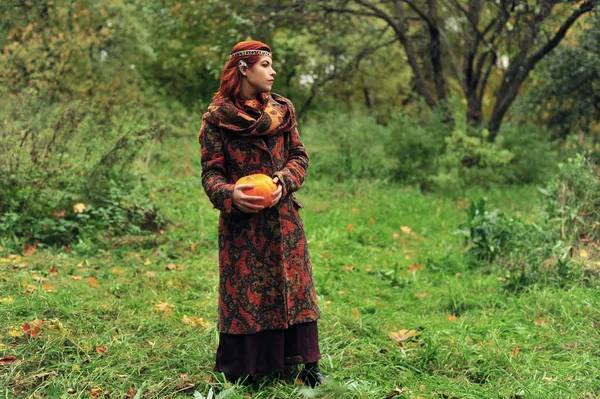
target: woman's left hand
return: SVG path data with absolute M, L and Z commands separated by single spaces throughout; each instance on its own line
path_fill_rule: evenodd
M 273 178 L 273 182 L 277 185 L 277 189 L 272 195 L 272 200 L 269 207 L 272 207 L 277 204 L 281 197 L 282 191 L 282 185 L 277 183 L 280 183 L 278 177 L 274 177 L 276 178 Z

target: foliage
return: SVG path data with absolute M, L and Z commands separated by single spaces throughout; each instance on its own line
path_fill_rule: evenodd
M 560 238 L 575 245 L 598 242 L 600 238 L 600 167 L 588 158 L 579 155 L 575 158 L 571 158 L 565 163 L 559 164 L 559 173 L 554 177 L 546 188 L 540 191 L 544 194 L 544 204 L 549 220 L 556 230 L 560 231 Z
M 385 156 L 385 142 L 391 131 L 377 124 L 372 116 L 358 116 L 350 117 L 347 113 L 337 112 L 331 112 L 316 115 L 313 123 L 305 127 L 305 132 L 309 146 L 311 177 L 319 179 L 323 178 L 342 181 L 352 178 L 365 178 L 388 177 L 390 167 Z
M 506 283 L 505 288 L 512 290 L 519 291 L 533 284 L 555 284 L 559 286 L 564 286 L 573 282 L 579 277 L 578 267 L 570 256 L 570 245 L 559 238 L 555 231 L 548 229 L 547 222 L 542 225 L 524 223 L 520 218 L 513 218 L 496 209 L 490 212 L 486 210 L 486 203 L 484 199 L 480 199 L 477 203 L 472 202 L 467 213 L 467 220 L 460 225 L 457 233 L 465 235 L 465 260 L 472 267 L 484 267 L 489 270 L 494 267 Z
M 501 172 L 513 158 L 513 154 L 496 143 L 491 143 L 486 139 L 488 132 L 484 128 L 482 137 L 470 136 L 462 129 L 455 129 L 451 136 L 445 138 L 446 144 L 445 152 L 440 156 L 438 172 L 430 177 L 432 181 L 441 190 L 459 190 L 469 186 L 483 186 L 488 187 L 494 184 L 505 184 L 505 177 Z
M 90 100 L 80 100 L 57 104 L 44 99 L 33 88 L 16 95 L 5 95 L 5 106 L 0 112 L 5 123 L 0 138 L 0 152 L 7 155 L 0 159 L 0 170 L 5 177 L 0 183 L 0 234 L 17 242 L 52 244 L 69 244 L 83 234 L 110 229 L 116 234 L 135 233 L 141 229 L 156 230 L 166 223 L 148 199 L 144 189 L 130 173 L 135 158 L 144 145 L 157 139 L 164 133 L 162 127 L 145 120 L 143 110 Z M 85 210 L 76 208 L 76 204 L 85 204 Z
M 547 137 L 560 139 L 564 143 L 568 136 L 582 134 L 596 143 L 599 139 L 597 126 L 600 116 L 600 14 L 594 13 L 586 22 L 586 29 L 580 31 L 569 38 L 569 45 L 561 46 L 541 62 L 533 78 L 529 90 L 518 100 L 513 113 L 520 119 L 545 129 Z M 588 140 L 588 148 L 593 148 L 591 140 Z
M 395 180 L 403 183 L 419 185 L 423 190 L 432 188 L 430 177 L 438 172 L 439 164 L 439 158 L 447 148 L 444 139 L 450 135 L 451 130 L 443 121 L 443 115 L 439 112 L 432 112 L 428 120 L 423 120 L 406 113 L 400 113 L 391 116 L 387 125 L 390 132 L 389 139 L 384 147 L 388 157 L 393 160 L 391 173 L 391 177 Z
M 501 181 L 511 185 L 534 184 L 545 184 L 558 170 L 559 152 L 557 143 L 549 139 L 544 131 L 527 123 L 517 124 L 510 121 L 503 124 L 498 142 L 499 146 L 512 154 L 510 161 L 503 167 L 495 170 L 501 177 Z

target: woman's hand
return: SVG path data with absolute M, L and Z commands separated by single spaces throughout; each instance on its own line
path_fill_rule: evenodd
M 244 212 L 249 213 L 256 213 L 265 207 L 261 205 L 253 202 L 262 202 L 264 197 L 258 196 L 251 196 L 244 194 L 243 190 L 249 189 L 254 187 L 254 184 L 239 184 L 234 187 L 233 194 L 233 203 L 235 207 Z
M 273 198 L 269 207 L 272 207 L 277 204 L 281 197 L 282 193 L 282 185 L 277 183 L 279 183 L 279 181 L 278 177 L 276 177 L 272 179 L 274 183 L 277 184 L 277 190 L 272 194 L 272 198 Z

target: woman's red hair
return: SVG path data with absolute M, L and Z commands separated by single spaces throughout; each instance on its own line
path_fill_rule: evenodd
M 249 55 L 245 56 L 230 58 L 224 67 L 220 80 L 220 87 L 212 99 L 221 98 L 228 98 L 235 103 L 236 103 L 240 96 L 242 77 L 242 75 L 238 68 L 238 64 L 239 60 L 244 60 L 248 65 L 250 67 L 259 61 L 262 55 Z M 267 45 L 259 41 L 250 40 L 237 43 L 232 49 L 231 54 L 244 50 L 265 50 L 271 52 L 271 48 Z

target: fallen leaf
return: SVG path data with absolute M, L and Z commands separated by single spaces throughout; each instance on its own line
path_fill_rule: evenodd
M 156 273 L 151 271 L 147 271 L 146 274 L 147 277 L 151 278 L 155 278 L 157 275 Z
M 189 377 L 187 373 L 182 373 L 179 378 L 178 381 L 177 387 L 176 387 L 178 392 L 191 392 L 195 387 L 195 383 L 192 382 Z
M 392 238 L 395 239 L 399 238 L 400 236 L 400 234 L 396 232 L 392 233 Z
M 117 275 L 122 275 L 124 272 L 125 271 L 121 268 L 115 267 L 111 269 L 111 273 Z
M 355 269 L 355 266 L 353 265 L 345 265 L 341 266 L 341 269 L 346 270 L 347 270 L 351 271 Z
M 82 213 L 85 211 L 86 207 L 87 206 L 83 203 L 79 203 L 74 205 L 73 204 L 73 209 L 75 213 Z
M 11 303 L 13 302 L 13 298 L 12 296 L 8 296 L 10 297 L 0 298 L 0 303 Z
M 405 226 L 401 226 L 400 228 L 402 232 L 406 233 L 407 234 L 411 233 L 412 229 L 409 227 Z
M 585 249 L 581 249 L 580 252 L 580 256 L 585 258 L 588 257 L 588 254 L 586 250 Z
M 370 225 L 371 224 L 374 224 L 375 223 L 375 219 L 371 217 L 369 220 Z
M 9 336 L 14 337 L 19 337 L 23 335 L 25 333 L 16 329 L 12 329 L 10 330 L 9 331 Z
M 331 259 L 332 257 L 331 255 L 326 253 L 322 253 L 322 256 L 327 259 Z
M 101 397 L 102 395 L 102 389 L 99 387 L 93 387 L 90 392 L 93 397 Z
M 419 388 L 420 391 L 424 391 L 426 389 L 425 385 L 420 385 Z
M 196 250 L 196 248 L 199 243 L 199 241 L 197 241 L 191 244 L 191 252 L 196 253 L 195 248 Z
M 352 231 L 354 227 L 353 224 L 348 224 L 346 230 L 348 231 Z
M 47 282 L 43 284 L 42 289 L 43 289 L 48 292 L 53 292 L 54 290 L 54 289 L 50 283 Z
M 172 263 L 170 264 L 168 264 L 165 269 L 168 270 L 175 270 L 177 269 L 177 265 Z
M 173 309 L 173 305 L 167 302 L 161 302 L 155 305 L 154 306 L 154 310 L 163 312 L 163 316 L 167 316 L 172 314 L 174 313 Z
M 408 270 L 406 271 L 409 273 L 414 273 L 412 272 L 420 270 L 422 269 L 422 265 L 418 263 L 415 263 L 410 265 Z
M 82 280 L 82 277 L 81 276 L 69 275 L 70 278 L 74 280 L 78 281 Z
M 23 253 L 24 256 L 31 256 L 36 253 L 37 249 L 37 247 L 28 243 L 25 243 Z
M 89 284 L 92 288 L 95 288 L 99 286 L 99 283 L 97 279 L 93 277 L 89 277 L 85 280 L 87 280 Z
M 398 395 L 408 391 L 408 388 L 404 388 L 400 389 L 399 388 L 395 388 L 395 389 L 391 391 L 387 394 L 385 399 L 390 399 Z
M 107 347 L 102 345 L 98 346 L 97 345 L 95 349 L 98 354 L 103 355 L 107 352 Z
M 13 355 L 7 355 L 1 358 L 0 359 L 0 364 L 4 365 L 11 364 L 15 363 L 19 361 L 17 357 Z
M 23 324 L 22 328 L 25 333 L 35 338 L 39 334 L 40 328 L 43 323 L 43 321 L 39 319 L 36 319 L 30 323 L 27 323 Z
M 397 342 L 402 342 L 418 335 L 419 335 L 419 332 L 415 330 L 410 330 L 402 329 L 396 332 L 391 332 L 389 333 L 389 337 L 393 340 Z
M 457 319 L 458 318 L 454 315 L 447 315 L 446 318 L 451 321 L 456 321 Z
M 341 290 L 337 292 L 339 295 L 343 295 L 347 293 L 343 290 Z
M 542 317 L 538 317 L 534 322 L 534 325 L 544 327 L 548 325 L 548 324 L 547 320 Z
M 52 265 L 49 271 L 50 274 L 56 275 L 58 272 L 57 268 L 54 264 L 53 267 Z
M 359 316 L 359 312 L 357 308 L 353 308 L 352 313 L 353 313 L 353 317 L 357 318 Z
M 358 213 L 359 211 L 359 209 L 357 208 L 352 208 L 352 212 L 354 213 Z
M 462 274 L 459 272 L 458 271 L 455 275 L 455 277 L 460 278 L 462 277 Z
M 517 358 L 519 354 L 520 350 L 521 349 L 517 346 L 515 346 L 513 350 L 513 353 L 511 355 L 512 358 Z
M 413 296 L 418 297 L 425 297 L 429 295 L 429 293 L 425 292 L 420 292 L 422 293 L 417 293 Z

